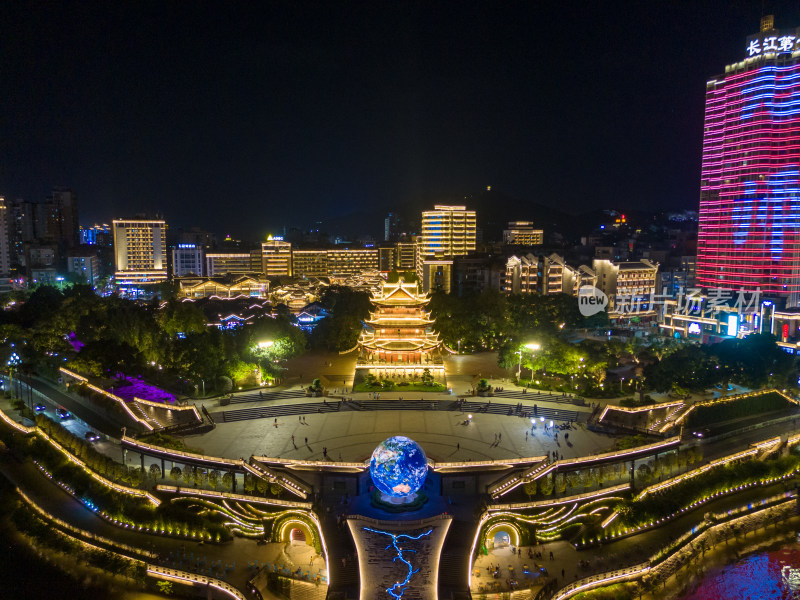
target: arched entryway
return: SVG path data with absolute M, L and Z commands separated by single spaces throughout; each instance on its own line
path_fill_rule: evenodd
M 497 548 L 509 547 L 511 544 L 511 536 L 507 531 L 499 530 L 494 535 L 492 539 L 492 547 Z
M 290 543 L 293 545 L 306 545 L 307 541 L 306 533 L 302 529 L 298 528 L 293 528 L 290 532 Z

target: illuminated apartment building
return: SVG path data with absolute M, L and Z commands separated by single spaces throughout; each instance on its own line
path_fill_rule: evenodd
M 398 270 L 405 271 L 413 271 L 416 269 L 417 251 L 417 246 L 416 242 L 398 242 L 396 245 L 396 266 Z
M 292 250 L 292 260 L 293 272 L 295 277 L 328 277 L 328 250 Z
M 530 253 L 522 256 L 512 256 L 507 259 L 503 289 L 507 293 L 525 293 L 546 295 L 563 293 L 576 294 L 575 287 L 575 278 L 578 271 L 567 265 L 563 257 L 556 254 L 545 256 Z M 589 269 L 582 265 L 581 269 Z
M 337 249 L 328 251 L 328 273 L 331 275 L 351 275 L 369 271 L 377 271 L 379 267 L 379 252 L 377 248 L 370 249 Z
M 597 278 L 596 287 L 601 290 L 607 295 L 609 300 L 608 309 L 609 316 L 613 318 L 653 317 L 656 313 L 653 301 L 657 292 L 656 287 L 658 271 L 658 263 L 653 263 L 646 259 L 630 262 L 617 262 L 594 259 L 593 268 Z
M 9 242 L 9 212 L 8 207 L 4 198 L 0 196 L 0 276 L 9 276 L 11 263 L 10 258 L 10 252 L 11 246 Z
M 391 271 L 395 269 L 396 259 L 396 248 L 388 246 L 378 248 L 378 270 L 385 272 Z

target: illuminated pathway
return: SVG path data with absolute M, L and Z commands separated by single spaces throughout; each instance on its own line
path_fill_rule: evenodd
M 431 529 L 424 533 L 422 533 L 417 536 L 411 536 L 404 534 L 399 535 L 366 527 L 363 527 L 364 530 L 391 537 L 393 542 L 385 548 L 393 547 L 397 553 L 397 557 L 393 558 L 393 562 L 399 560 L 406 564 L 408 569 L 408 573 L 404 581 L 400 582 L 395 582 L 391 587 L 386 590 L 389 594 L 397 600 L 400 600 L 413 575 L 419 571 L 419 569 L 414 570 L 412 564 L 403 555 L 404 552 L 411 552 L 416 553 L 416 550 L 405 550 L 397 545 L 398 541 L 402 538 L 406 538 L 410 540 L 418 540 L 423 537 L 429 536 L 433 530 Z

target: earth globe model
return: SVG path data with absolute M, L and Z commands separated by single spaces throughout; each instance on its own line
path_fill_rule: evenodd
M 398 498 L 409 496 L 418 491 L 424 483 L 427 473 L 427 457 L 418 443 L 404 436 L 393 436 L 381 442 L 373 452 L 370 463 L 370 474 L 376 487 L 387 496 Z

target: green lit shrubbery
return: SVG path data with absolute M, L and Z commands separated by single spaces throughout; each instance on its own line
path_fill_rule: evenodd
M 20 506 L 11 515 L 11 521 L 16 529 L 34 539 L 39 544 L 65 554 L 80 553 L 88 563 L 108 573 L 125 575 L 139 581 L 144 581 L 146 577 L 146 566 L 143 562 L 124 558 L 112 552 L 98 549 L 94 550 L 88 549 L 69 537 L 57 531 L 50 525 L 31 513 L 26 507 Z
M 795 407 L 792 403 L 778 393 L 771 392 L 755 396 L 745 397 L 730 401 L 723 401 L 708 405 L 696 406 L 689 415 L 687 422 L 688 427 L 695 428 L 721 423 L 727 421 Z
M 156 508 L 145 498 L 115 491 L 95 479 L 83 469 L 72 462 L 44 438 L 36 435 L 22 439 L 2 425 L 2 439 L 13 443 L 18 455 L 31 457 L 55 479 L 69 487 L 78 498 L 89 502 L 109 518 L 128 525 L 179 536 L 204 538 L 216 541 L 228 541 L 231 535 L 218 519 L 200 516 L 183 507 L 164 502 Z M 139 468 L 129 468 L 101 454 L 88 444 L 44 417 L 37 418 L 37 423 L 65 448 L 84 461 L 90 469 L 123 485 L 136 487 L 142 484 L 146 476 Z
M 575 600 L 632 600 L 634 597 L 632 584 L 624 583 L 601 587 L 603 588 L 582 592 L 575 596 Z
M 753 460 L 720 466 L 670 487 L 659 493 L 649 494 L 643 498 L 627 501 L 617 506 L 620 513 L 619 525 L 625 527 L 637 527 L 672 515 L 687 507 L 695 502 L 703 500 L 716 493 L 726 491 L 743 485 L 781 477 L 793 472 L 800 467 L 800 456 L 793 454 L 786 457 L 765 461 Z

